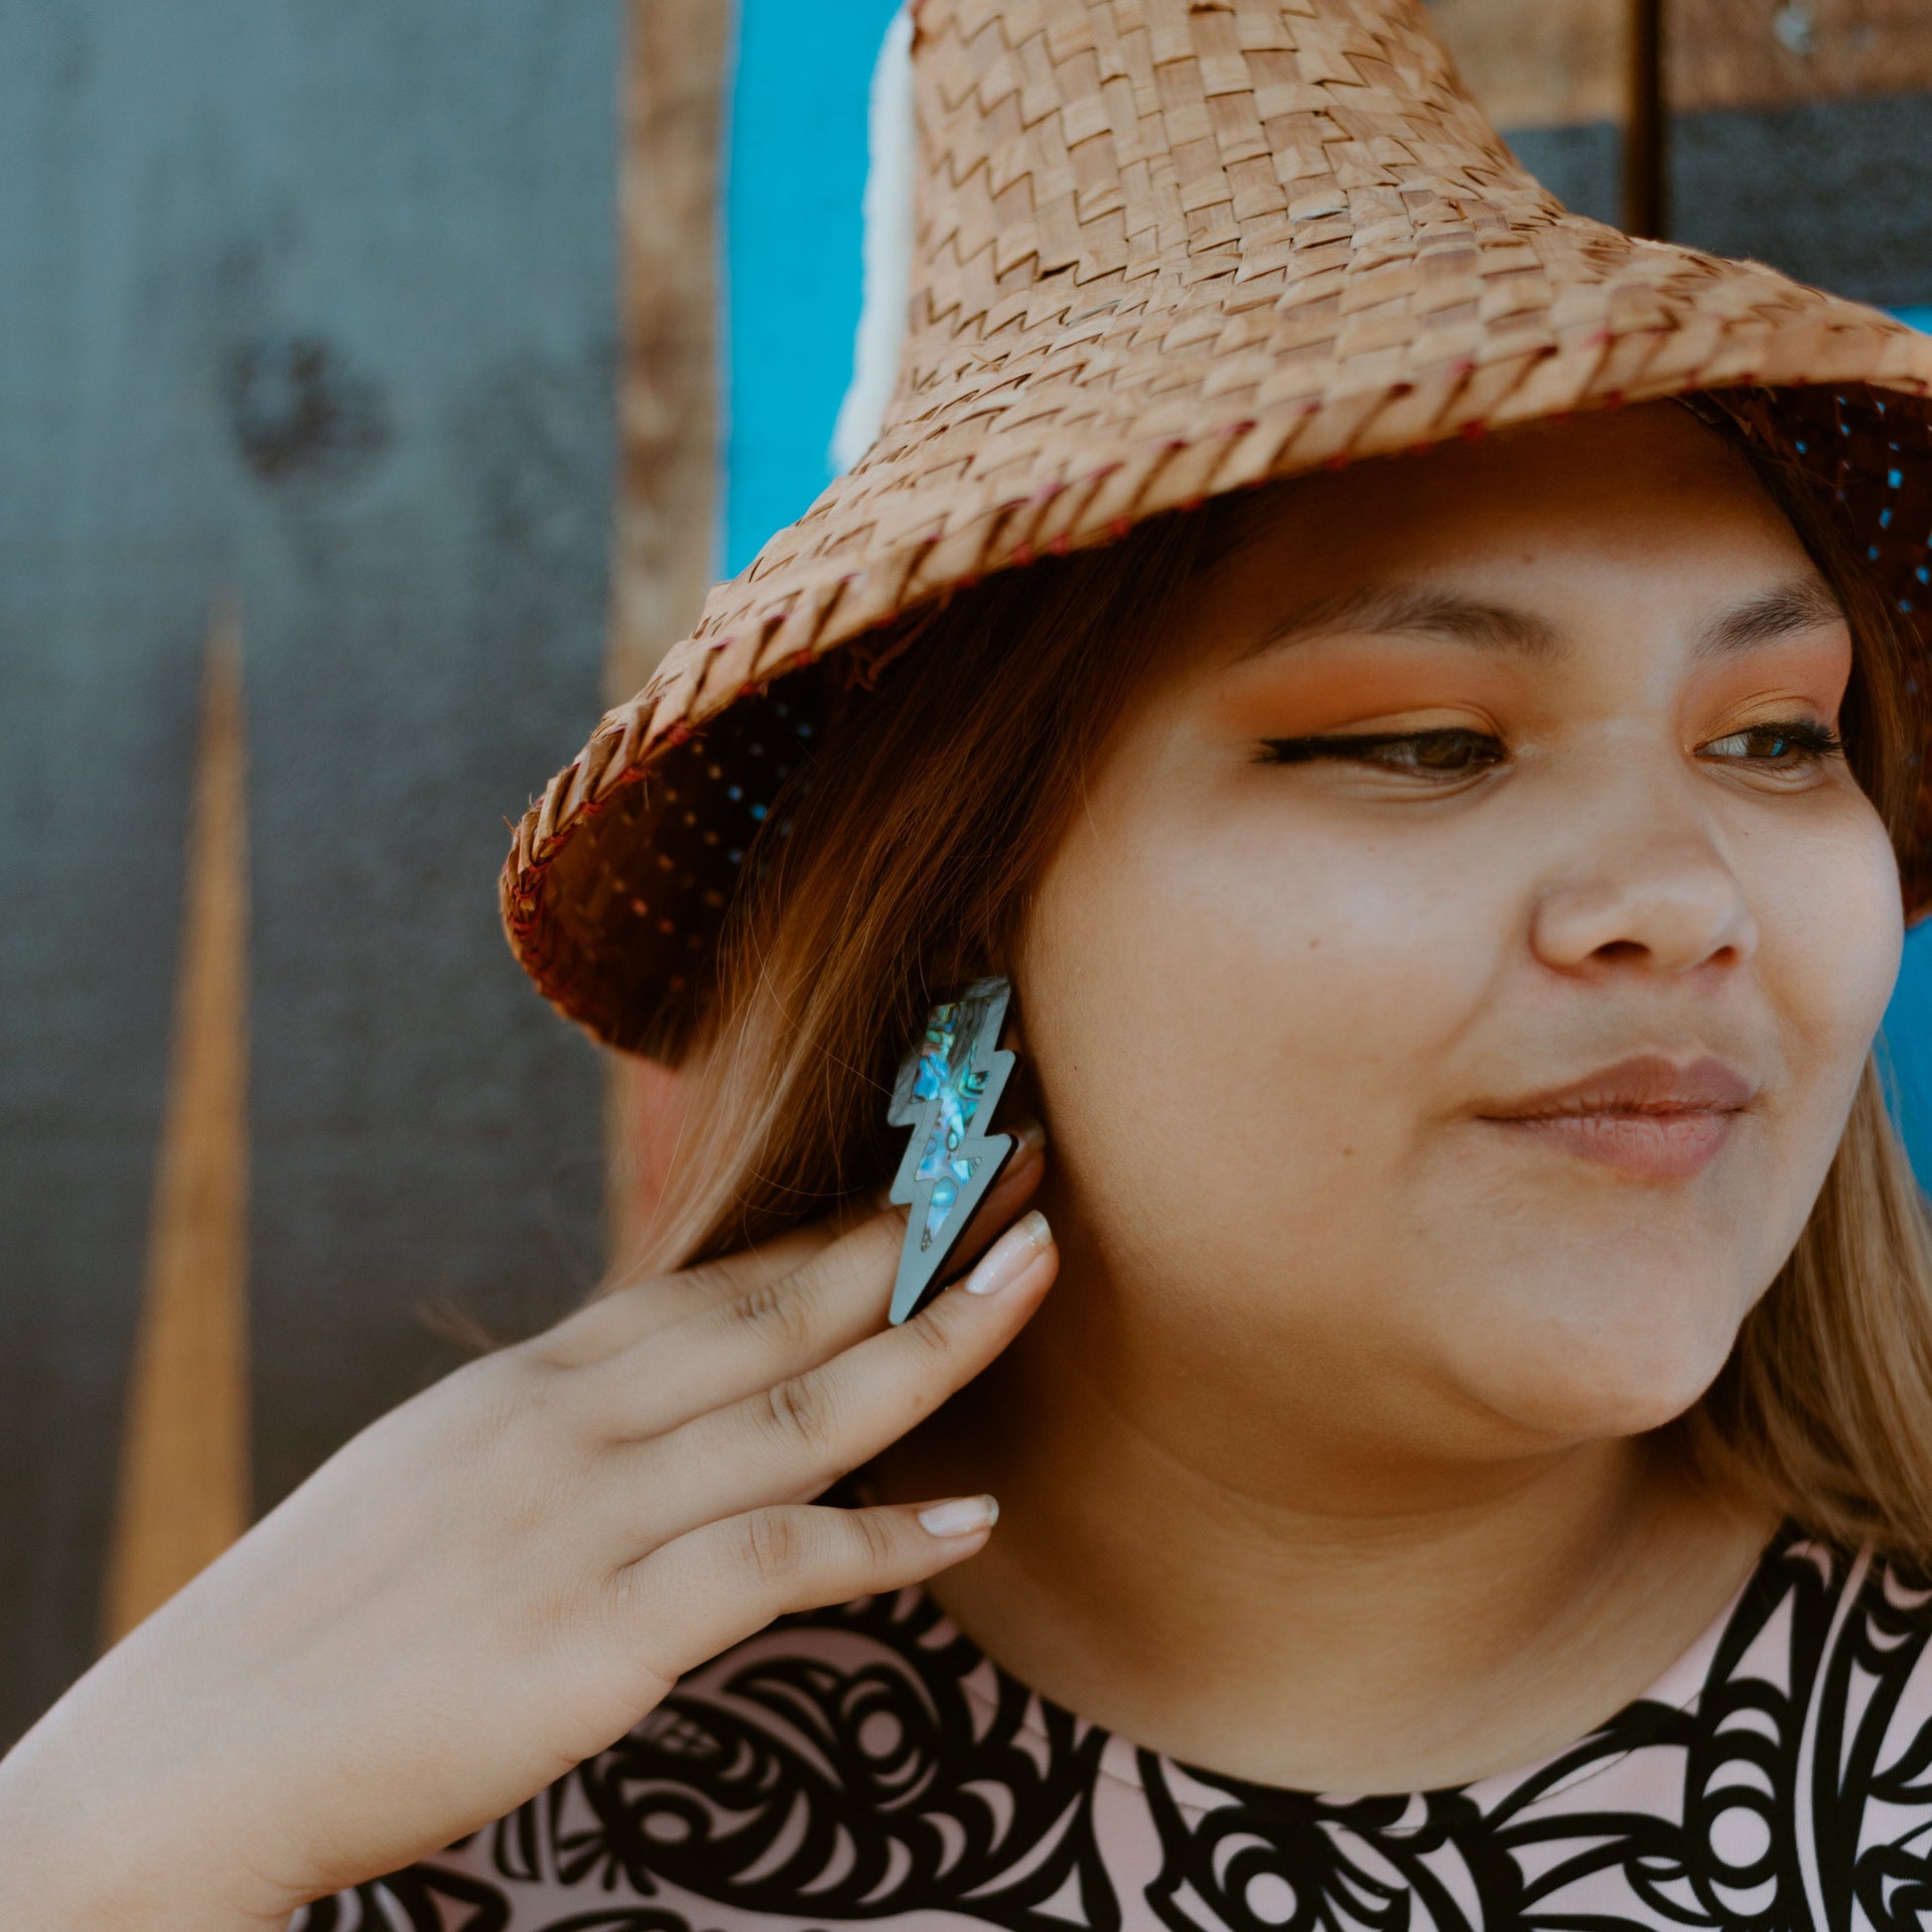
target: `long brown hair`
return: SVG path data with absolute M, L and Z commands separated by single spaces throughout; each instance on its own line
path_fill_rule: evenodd
M 1170 614 L 1207 567 L 1268 516 L 1270 486 L 1150 520 L 1113 545 L 1005 573 L 929 614 L 872 690 L 844 701 L 819 752 L 779 799 L 726 929 L 707 1024 L 687 1059 L 680 1146 L 640 1252 L 624 1272 L 686 1264 L 760 1241 L 885 1178 L 897 1154 L 882 1120 L 897 1054 L 936 993 L 1011 959 L 1035 886 L 1080 797 L 1084 775 L 1151 655 Z M 1932 1244 L 1919 1192 L 1868 1064 L 1825 1183 L 1793 1254 L 1750 1315 L 1715 1385 L 1671 1433 L 1709 1479 L 1773 1505 L 1827 1535 L 1932 1558 Z M 1891 618 L 1802 473 L 1780 467 L 1717 424 L 1748 461 L 1842 599 L 1856 641 L 1856 667 L 1842 726 L 1857 777 L 1899 839 L 1911 815 L 1906 675 Z

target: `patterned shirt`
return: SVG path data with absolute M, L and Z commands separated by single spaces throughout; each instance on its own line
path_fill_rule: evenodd
M 417 1865 L 303 1909 L 290 1932 L 790 1932 L 864 1924 L 881 1932 L 1251 1931 L 1284 1927 L 1372 1932 L 1592 1932 L 1611 1927 L 1901 1932 L 1932 1927 L 1932 1590 L 1903 1567 L 1837 1549 L 1786 1526 L 1722 1617 L 1649 1690 L 1586 1737 L 1526 1769 L 1408 1796 L 1331 1797 L 1250 1782 L 1140 1747 L 1030 1691 L 958 1629 L 921 1586 L 783 1618 L 690 1674 L 631 1733 L 503 1819 Z

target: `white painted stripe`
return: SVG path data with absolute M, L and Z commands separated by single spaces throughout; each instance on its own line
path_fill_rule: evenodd
M 911 60 L 912 24 L 909 6 L 901 6 L 888 27 L 873 73 L 869 107 L 869 168 L 864 196 L 863 304 L 855 339 L 854 371 L 834 428 L 829 457 L 836 472 L 849 470 L 877 438 L 897 379 L 907 320 L 914 225 L 915 119 Z

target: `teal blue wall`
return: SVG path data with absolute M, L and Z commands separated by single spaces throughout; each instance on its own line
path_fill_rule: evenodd
M 1883 1051 L 1893 1109 L 1921 1182 L 1932 1187 L 1932 923 L 1907 934 L 1903 966 L 1883 1026 Z M 1932 330 L 1932 306 L 1899 308 L 1896 313 L 1920 330 Z M 1925 279 L 1932 294 L 1932 266 L 1928 266 Z
M 727 216 L 728 406 L 723 570 L 735 575 L 771 532 L 798 516 L 832 478 L 827 449 L 851 369 L 861 294 L 862 197 L 868 162 L 868 98 L 875 57 L 897 0 L 741 0 L 730 123 Z

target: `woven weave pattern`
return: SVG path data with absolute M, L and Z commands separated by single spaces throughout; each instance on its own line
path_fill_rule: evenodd
M 613 712 L 520 826 L 504 879 L 504 914 L 517 954 L 564 1010 L 622 1039 L 662 939 L 676 938 L 672 963 L 703 949 L 729 886 L 695 859 L 647 921 L 600 923 L 621 892 L 595 879 L 636 868 L 654 814 L 628 799 L 606 864 L 568 868 L 580 902 L 558 914 L 546 876 L 561 844 L 659 758 L 748 692 L 948 590 L 1044 553 L 1107 540 L 1146 516 L 1238 486 L 1553 414 L 1712 387 L 1817 385 L 1787 439 L 1852 495 L 1876 487 L 1900 521 L 1859 526 L 1895 602 L 1910 605 L 1925 565 L 1930 343 L 1873 311 L 1800 286 L 1767 268 L 1638 240 L 1569 213 L 1519 168 L 1469 97 L 1411 0 L 924 0 L 914 54 L 921 149 L 914 298 L 898 385 L 875 447 L 707 604 L 700 625 L 635 701 Z

